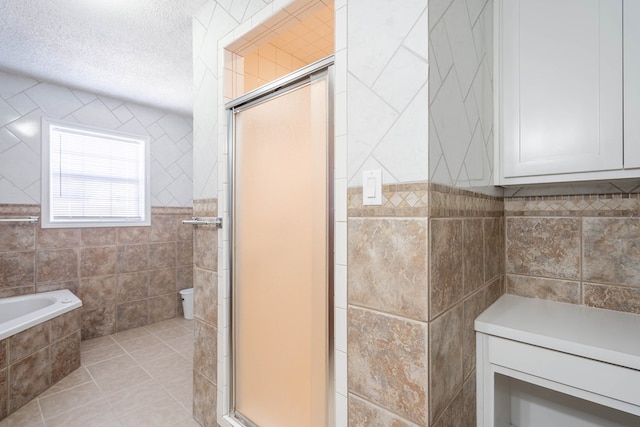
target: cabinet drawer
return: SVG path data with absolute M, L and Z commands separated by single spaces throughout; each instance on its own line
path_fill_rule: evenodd
M 489 359 L 490 363 L 536 376 L 544 379 L 615 399 L 624 402 L 640 406 L 640 371 L 627 368 L 527 344 L 491 336 L 489 340 Z

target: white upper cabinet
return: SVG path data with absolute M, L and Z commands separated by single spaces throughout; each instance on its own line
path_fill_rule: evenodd
M 518 184 L 622 178 L 640 176 L 640 170 L 629 170 L 640 167 L 640 0 L 625 0 L 623 25 L 623 0 L 496 0 L 496 61 L 495 65 L 496 89 L 496 139 L 498 150 L 496 184 Z M 629 124 L 635 117 L 635 123 L 624 130 L 623 123 Z
M 624 103 L 624 161 L 625 168 L 640 168 L 640 0 L 625 0 L 624 5 L 624 85 L 625 90 Z

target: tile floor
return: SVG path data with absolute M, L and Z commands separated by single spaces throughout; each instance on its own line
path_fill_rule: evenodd
M 103 337 L 81 342 L 81 367 L 47 390 L 16 412 L 0 422 L 0 427 L 57 427 L 61 426 L 94 427 L 192 427 L 200 426 L 192 418 L 193 321 L 177 318 Z

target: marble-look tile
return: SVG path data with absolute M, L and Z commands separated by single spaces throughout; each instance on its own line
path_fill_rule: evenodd
M 127 370 L 139 366 L 132 357 L 127 354 L 123 354 L 123 355 L 111 358 L 86 366 L 94 379 L 108 378 L 113 375 L 123 370 Z
M 427 221 L 423 219 L 350 218 L 348 222 L 349 247 L 348 252 L 348 299 L 350 303 L 420 320 L 427 320 L 428 315 L 427 256 Z
M 150 270 L 149 292 L 149 296 L 154 296 L 163 295 L 169 293 L 174 293 L 176 290 L 176 275 L 177 273 L 175 268 L 163 268 L 165 269 Z
M 34 353 L 39 350 L 46 347 L 50 344 L 50 321 L 46 321 L 19 333 L 8 338 L 9 357 L 8 360 L 10 365 L 16 361 Z
M 9 412 L 13 412 L 28 402 L 51 385 L 49 348 L 47 347 L 17 362 L 9 367 Z
M 122 331 L 142 326 L 148 324 L 149 300 L 140 300 L 136 301 L 123 303 L 116 306 L 116 331 Z
M 208 227 L 200 227 L 194 230 L 194 246 L 193 253 L 195 266 L 213 271 L 217 271 L 218 245 L 218 231 Z
M 486 308 L 486 288 L 484 288 L 465 299 L 463 303 L 463 333 L 462 337 L 463 373 L 463 377 L 466 377 L 471 371 L 475 369 L 476 357 L 476 338 L 475 334 L 474 321 Z
M 449 404 L 444 410 L 444 411 L 437 420 L 431 424 L 434 427 L 465 427 L 464 406 L 463 392 L 460 390 Z
M 12 252 L 0 253 L 0 288 L 24 287 L 29 285 L 33 286 L 35 283 L 35 272 L 34 251 L 26 252 Z M 21 294 L 17 292 L 13 295 Z
M 177 265 L 187 265 L 191 266 L 193 263 L 193 241 L 183 241 L 181 242 L 177 242 Z
M 137 328 L 132 330 L 120 331 L 112 335 L 112 338 L 118 343 L 122 344 L 128 341 L 141 339 L 153 335 L 145 328 Z
M 111 276 L 89 277 L 80 280 L 79 289 L 79 298 L 83 301 L 83 310 L 94 309 L 107 305 L 113 305 L 116 300 L 117 276 L 113 275 Z
M 16 251 L 20 251 L 35 250 L 35 243 L 36 229 L 33 225 L 20 223 L 2 223 L 0 226 L 0 246 L 3 252 Z
M 175 290 L 178 291 L 180 290 L 194 287 L 194 267 L 190 266 L 185 266 L 181 267 L 177 267 L 176 272 L 176 286 Z
M 463 290 L 463 294 L 466 295 L 481 287 L 484 283 L 484 263 L 483 252 L 484 248 L 483 231 L 483 219 L 477 218 L 472 219 L 467 219 L 463 220 Z
M 215 384 L 201 374 L 194 371 L 193 386 L 193 417 L 204 427 L 218 427 L 216 410 L 217 406 L 217 388 Z
M 51 329 L 51 336 L 50 340 L 52 343 L 81 329 L 81 309 L 77 308 L 60 316 L 55 317 L 50 321 Z
M 496 218 L 483 218 L 484 238 L 484 283 L 492 280 L 504 272 L 504 217 L 498 217 Z
M 640 218 L 583 218 L 584 254 L 583 280 L 592 282 L 625 285 L 629 286 L 640 287 L 640 231 Z
M 168 242 L 177 240 L 178 226 L 175 216 L 171 215 L 153 215 L 152 218 L 150 232 L 150 242 Z
M 581 246 L 580 231 L 580 219 L 574 218 L 527 218 L 514 217 L 507 218 L 506 231 L 506 273 L 519 274 L 574 280 L 580 280 L 580 250 Z
M 117 303 L 140 300 L 149 297 L 149 271 L 143 271 L 141 272 L 137 272 L 121 274 L 118 274 L 116 299 Z
M 640 289 L 584 283 L 584 304 L 588 306 L 631 313 L 640 314 Z
M 137 338 L 131 339 L 124 341 L 118 341 L 121 347 L 131 354 L 131 353 L 136 352 L 155 345 L 161 344 L 161 341 L 151 334 L 147 333 Z
M 174 399 L 169 396 L 168 397 L 129 413 L 119 419 L 123 427 L 150 427 L 162 425 L 172 426 L 181 424 L 191 418 L 191 414 Z
M 155 297 L 149 298 L 149 317 L 148 322 L 151 323 L 157 322 L 173 318 L 176 314 L 175 295 L 176 294 L 172 293 Z
M 36 251 L 36 278 L 37 282 L 54 282 L 77 279 L 78 277 L 78 250 L 74 249 L 62 249 L 58 250 Z
M 0 420 L 4 419 L 8 415 L 9 411 L 8 404 L 9 404 L 8 393 L 9 395 L 8 382 L 8 368 L 4 368 L 0 370 Z
M 177 352 L 176 350 L 168 345 L 159 341 L 158 340 L 158 344 L 153 345 L 149 345 L 145 347 L 135 351 L 131 351 L 130 354 L 137 362 L 142 364 L 148 362 L 152 360 L 169 356 Z
M 464 407 L 463 411 L 464 415 L 464 421 L 463 426 L 468 427 L 476 427 L 477 423 L 476 422 L 477 417 L 476 414 L 476 374 L 474 370 L 467 378 L 464 383 L 462 392 L 463 394 L 463 403 Z
M 45 420 L 59 415 L 73 409 L 102 398 L 100 390 L 93 381 L 61 392 L 38 399 Z
M 175 219 L 178 223 L 177 228 L 177 237 L 178 241 L 186 241 L 193 242 L 194 228 L 192 225 L 183 224 L 180 222 L 184 219 L 188 219 L 189 216 L 193 216 L 193 213 L 187 217 L 179 217 Z
M 103 393 L 108 394 L 114 393 L 150 380 L 151 380 L 151 377 L 144 369 L 137 365 L 129 368 L 122 368 L 117 371 L 112 373 L 108 376 L 96 378 L 95 381 Z
M 430 319 L 434 318 L 456 303 L 460 301 L 463 295 L 463 221 L 458 219 L 431 219 L 430 224 L 431 237 L 430 238 L 431 248 L 429 256 L 431 274 L 430 275 L 430 302 L 431 306 Z
M 81 233 L 81 241 L 83 246 L 102 246 L 115 245 L 117 242 L 117 229 L 109 227 L 102 227 L 98 228 L 82 228 Z
M 171 242 L 167 243 L 153 243 L 149 245 L 149 268 L 154 269 L 170 267 L 175 267 L 177 258 L 177 246 L 175 242 Z
M 149 267 L 149 244 L 143 244 L 135 245 L 131 245 L 119 246 L 117 250 L 117 266 L 116 270 L 121 273 L 147 270 Z
M 574 281 L 558 280 L 527 276 L 506 275 L 506 292 L 508 293 L 525 297 L 551 300 L 576 304 L 580 304 L 581 292 L 580 282 Z
M 56 394 L 62 391 L 73 388 L 79 385 L 85 384 L 94 381 L 86 368 L 81 366 L 69 374 L 59 381 L 55 383 L 44 392 L 39 395 L 40 398 L 51 395 Z
M 45 427 L 39 406 L 37 400 L 34 399 L 13 413 L 6 419 L 0 422 L 0 426 L 5 427 Z
M 87 366 L 117 357 L 126 355 L 126 353 L 121 346 L 116 344 L 112 341 L 110 345 L 94 349 L 84 350 L 86 349 L 81 349 L 81 361 L 82 365 Z M 82 341 L 83 345 L 87 341 Z M 93 341 L 96 339 L 93 339 L 89 341 Z
M 107 399 L 114 412 L 118 415 L 123 415 L 126 413 L 154 403 L 169 397 L 168 393 L 161 388 L 154 380 L 148 380 L 141 383 L 115 392 L 107 395 Z
M 84 340 L 101 337 L 115 332 L 115 324 L 116 314 L 115 305 L 108 305 L 108 306 L 87 310 L 83 308 L 82 315 L 82 339 Z
M 48 229 L 37 227 L 37 249 L 49 249 L 72 248 L 76 248 L 80 246 L 81 229 L 77 228 L 48 228 Z
M 348 401 L 348 425 L 352 427 L 388 426 L 399 427 L 415 427 L 414 423 L 409 422 L 390 412 L 361 399 L 350 393 Z
M 4 340 L 0 340 L 0 369 L 4 369 L 7 365 L 8 356 L 7 351 L 7 346 L 8 340 L 6 339 L 2 339 Z
M 117 418 L 108 401 L 104 397 L 100 399 L 87 403 L 69 410 L 59 415 L 48 418 L 46 422 L 47 427 L 82 427 L 91 426 L 120 427 Z
M 113 275 L 116 271 L 117 249 L 115 246 L 107 246 L 105 247 L 90 247 L 81 249 L 80 273 L 81 277 Z
M 485 309 L 495 302 L 501 296 L 505 293 L 505 283 L 504 276 L 500 276 L 492 281 L 486 286 L 486 290 Z
M 426 425 L 428 421 L 428 356 L 427 327 L 426 323 L 404 320 L 375 312 L 351 307 L 348 312 L 348 388 L 350 392 L 356 394 L 381 407 L 421 425 Z
M 200 321 L 195 321 L 194 338 L 195 347 L 194 358 L 194 369 L 201 374 L 208 378 L 213 382 L 217 383 L 217 328 Z
M 193 284 L 194 290 L 194 316 L 212 325 L 217 325 L 218 299 L 217 273 L 199 268 L 194 268 Z
M 457 390 L 462 386 L 463 376 L 463 321 L 463 304 L 459 304 L 429 324 L 429 334 L 430 370 L 429 374 L 430 416 L 431 421 L 437 419 L 455 396 Z
M 46 292 L 65 289 L 69 290 L 75 294 L 76 296 L 79 295 L 79 280 L 71 280 L 67 281 L 59 282 L 54 282 L 36 283 L 36 292 Z
M 0 298 L 4 298 L 9 297 L 23 295 L 32 294 L 36 292 L 35 286 L 23 286 L 21 287 L 15 287 L 4 289 L 0 287 Z
M 148 243 L 149 239 L 149 227 L 119 227 L 117 230 L 117 241 L 119 245 L 133 245 L 144 244 Z M 152 219 L 153 222 L 153 216 Z
M 82 351 L 89 351 L 97 349 L 102 348 L 115 344 L 115 341 L 111 335 L 106 336 L 93 339 L 85 340 L 82 341 L 81 346 Z
M 51 344 L 51 382 L 56 383 L 75 370 L 79 368 L 81 363 L 80 348 L 81 335 L 79 329 L 77 332 Z

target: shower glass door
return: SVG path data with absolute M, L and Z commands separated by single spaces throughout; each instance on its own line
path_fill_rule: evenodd
M 329 209 L 330 184 L 328 130 L 328 74 L 326 69 L 321 73 L 309 76 L 289 88 L 233 109 L 234 146 L 232 168 L 232 215 L 233 223 L 232 246 L 232 285 L 233 375 L 234 417 L 244 425 L 267 427 L 327 426 L 328 403 L 330 295 L 329 291 L 331 231 Z

